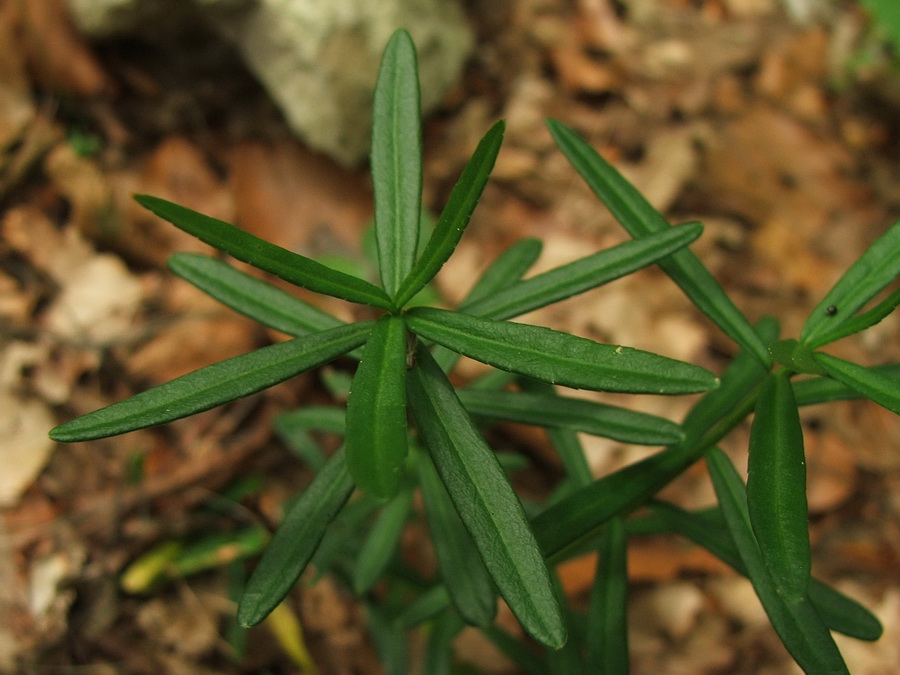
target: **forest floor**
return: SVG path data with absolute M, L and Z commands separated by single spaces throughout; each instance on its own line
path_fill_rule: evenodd
M 373 206 L 366 167 L 349 171 L 308 150 L 290 135 L 275 109 L 249 75 L 234 75 L 232 63 L 200 83 L 148 50 L 90 43 L 73 29 L 58 3 L 0 1 L 0 574 L 0 673 L 289 673 L 300 669 L 286 642 L 264 625 L 239 638 L 232 633 L 231 566 L 223 564 L 141 594 L 126 593 L 119 582 L 129 563 L 158 545 L 276 520 L 280 505 L 311 473 L 271 435 L 272 417 L 279 411 L 329 399 L 326 377 L 341 365 L 294 379 L 251 398 L 167 426 L 103 441 L 57 446 L 45 436 L 53 425 L 189 371 L 283 338 L 219 306 L 165 270 L 169 253 L 210 249 L 143 211 L 129 199 L 134 192 L 158 195 L 240 226 L 275 243 L 315 256 L 360 260 L 360 240 Z M 806 21 L 790 18 L 777 0 L 645 0 L 622 4 L 608 0 L 506 0 L 467 4 L 478 42 L 462 81 L 425 125 L 425 200 L 437 213 L 477 140 L 496 118 L 507 119 L 507 136 L 489 186 L 456 255 L 436 280 L 448 306 L 459 300 L 480 271 L 512 242 L 527 236 L 544 240 L 536 272 L 625 240 L 626 235 L 555 148 L 543 120 L 554 117 L 572 126 L 617 165 L 672 222 L 701 220 L 707 228 L 693 249 L 752 321 L 772 314 L 792 336 L 834 281 L 900 214 L 900 78 L 873 49 L 860 8 L 845 1 Z M 900 422 L 870 402 L 851 402 L 803 409 L 815 572 L 880 615 L 885 636 L 872 645 L 842 638 L 839 643 L 855 675 L 888 675 L 900 665 Z M 679 539 L 646 536 L 630 545 L 632 663 L 635 674 L 799 673 L 775 637 L 746 580 Z M 701 364 L 719 373 L 735 349 L 655 267 L 524 318 L 528 321 Z M 362 607 L 333 579 L 298 590 L 291 610 L 303 625 L 306 644 L 320 673 L 380 673 Z M 520 480 L 538 498 L 560 473 L 543 435 L 510 425 L 494 432 L 534 461 Z M 834 353 L 868 364 L 900 360 L 900 317 L 894 315 L 858 338 L 835 344 Z M 650 451 L 586 436 L 593 471 L 600 477 Z M 666 497 L 690 508 L 709 505 L 714 494 L 700 465 L 665 490 Z M 483 672 L 516 672 L 476 634 L 465 633 L 456 646 L 458 657 Z M 566 591 L 573 599 L 587 595 L 594 562 L 581 558 L 560 569 Z M 679 420 L 687 401 L 608 398 Z M 742 464 L 748 430 L 741 427 L 722 444 Z M 336 301 L 322 306 L 347 318 L 355 310 Z

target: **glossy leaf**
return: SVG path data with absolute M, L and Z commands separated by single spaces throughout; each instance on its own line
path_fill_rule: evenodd
M 221 260 L 194 253 L 174 253 L 167 261 L 169 268 L 176 274 L 228 307 L 266 326 L 293 336 L 301 336 L 314 332 L 327 330 L 343 324 L 341 320 L 293 296 L 278 288 L 234 268 Z
M 80 417 L 57 427 L 50 432 L 51 438 L 61 442 L 92 440 L 169 422 L 257 392 L 331 360 L 364 343 L 372 327 L 371 322 L 360 322 L 269 346 L 200 369 L 120 402 Z
M 587 620 L 585 666 L 586 672 L 601 675 L 616 675 L 629 672 L 627 616 L 627 596 L 628 586 L 627 563 L 627 539 L 622 518 L 613 518 L 606 525 L 598 552 L 598 563 L 591 594 Z
M 624 177 L 571 129 L 558 121 L 548 120 L 548 126 L 558 146 L 595 193 L 605 204 L 620 223 L 633 237 L 638 238 L 669 229 L 669 223 Z M 750 324 L 695 255 L 687 250 L 682 250 L 659 262 L 660 266 L 682 289 L 695 305 L 730 337 L 756 356 L 764 364 L 769 365 L 768 352 Z
M 423 252 L 409 276 L 403 281 L 395 300 L 397 305 L 402 307 L 435 276 L 454 251 L 464 232 L 486 184 L 502 142 L 505 125 L 503 121 L 499 121 L 488 131 L 480 142 L 451 193 L 447 203 Z
M 717 496 L 728 527 L 751 582 L 772 624 L 785 646 L 800 666 L 808 673 L 850 674 L 828 629 L 806 595 L 789 599 L 783 598 L 769 572 L 750 524 L 745 488 L 737 472 L 725 454 L 716 447 L 707 452 L 707 463 Z
M 865 367 L 828 354 L 816 353 L 814 357 L 830 376 L 836 380 L 857 391 L 865 397 L 895 413 L 900 414 L 900 379 L 893 373 L 885 374 L 877 370 Z
M 582 399 L 528 393 L 466 389 L 458 392 L 459 398 L 470 413 L 493 418 L 509 420 L 538 426 L 566 428 L 629 443 L 648 445 L 666 445 L 676 443 L 684 437 L 679 425 L 661 417 Z
M 355 302 L 386 309 L 390 309 L 391 303 L 383 290 L 357 277 L 339 272 L 313 260 L 268 242 L 225 222 L 162 199 L 147 195 L 135 195 L 136 201 L 160 217 L 217 249 L 291 283 L 309 290 Z
M 357 556 L 353 574 L 353 588 L 357 594 L 363 594 L 372 588 L 384 571 L 396 551 L 408 517 L 411 510 L 413 493 L 411 489 L 402 489 L 387 503 L 369 531 Z
M 524 275 L 534 264 L 540 256 L 542 249 L 542 241 L 532 238 L 527 238 L 518 241 L 502 252 L 488 267 L 477 280 L 458 309 L 475 314 L 467 309 L 473 303 L 488 297 L 521 279 Z
M 402 318 L 387 315 L 377 321 L 367 342 L 361 362 L 353 379 L 347 405 L 347 426 L 346 431 L 347 463 L 354 480 L 361 489 L 379 498 L 392 498 L 398 491 L 407 453 L 407 432 L 405 376 L 406 370 L 406 329 Z
M 516 323 L 496 321 L 432 308 L 414 308 L 407 313 L 408 326 L 417 334 L 467 356 L 507 371 L 514 372 L 547 382 L 571 387 L 620 392 L 666 394 L 690 393 L 709 390 L 717 386 L 717 378 L 702 368 L 632 348 L 603 344 L 546 328 Z
M 556 649 L 565 642 L 566 633 L 560 608 L 555 597 L 548 571 L 527 521 L 523 508 L 492 451 L 480 435 L 462 406 L 448 380 L 426 350 L 419 348 L 416 365 L 408 373 L 410 406 L 418 429 L 460 517 L 470 534 L 499 591 L 526 631 L 540 642 Z
M 237 616 L 241 625 L 250 626 L 258 624 L 274 609 L 289 592 L 312 557 L 323 537 L 328 526 L 346 502 L 354 487 L 346 466 L 343 448 L 333 455 L 324 468 L 314 479 L 287 514 L 249 580 L 238 607 Z
M 465 311 L 471 314 L 498 319 L 512 318 L 592 289 L 648 266 L 682 248 L 699 237 L 703 228 L 698 222 L 682 225 L 636 240 L 629 241 L 558 267 L 507 287 L 477 302 L 465 303 Z
M 442 579 L 456 608 L 467 623 L 477 626 L 486 626 L 494 619 L 497 610 L 496 593 L 491 578 L 480 557 L 472 539 L 462 522 L 430 458 L 423 453 L 416 462 L 429 530 Z
M 383 55 L 374 95 L 371 164 L 375 205 L 375 230 L 381 279 L 388 296 L 393 297 L 413 266 L 418 244 L 421 207 L 422 173 L 421 109 L 415 44 L 407 31 L 398 29 L 390 39 Z
M 810 581 L 811 557 L 808 529 L 808 513 L 806 493 L 806 465 L 801 425 L 788 372 L 783 370 L 766 378 L 757 401 L 749 442 L 747 497 L 750 519 L 763 559 L 778 590 L 787 600 L 805 596 Z
M 895 310 L 900 304 L 900 287 L 883 300 L 867 311 L 835 323 L 831 328 L 821 333 L 815 341 L 814 346 L 822 346 L 867 329 L 881 321 Z M 835 307 L 835 317 L 839 310 Z M 830 315 L 827 307 L 826 314 Z
M 867 249 L 863 254 L 841 277 L 810 315 L 801 332 L 801 341 L 813 349 L 832 341 L 829 335 L 835 332 L 883 289 L 896 280 L 900 274 L 900 221 L 897 221 Z

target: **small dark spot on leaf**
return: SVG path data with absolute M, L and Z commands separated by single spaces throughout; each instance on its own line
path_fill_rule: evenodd
M 826 308 L 825 313 L 829 316 L 834 316 L 837 312 L 838 311 L 836 306 L 832 305 L 831 305 Z

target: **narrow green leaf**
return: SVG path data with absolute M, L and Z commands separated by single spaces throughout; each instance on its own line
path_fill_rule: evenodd
M 587 620 L 585 665 L 586 672 L 607 675 L 616 675 L 629 672 L 627 617 L 627 593 L 628 587 L 627 564 L 627 540 L 623 518 L 616 517 L 610 520 L 606 525 L 598 552 L 597 570 L 592 588 Z
M 467 623 L 477 626 L 486 626 L 493 620 L 497 610 L 496 593 L 491 578 L 480 557 L 473 541 L 458 514 L 429 456 L 423 453 L 416 461 L 429 529 L 441 576 L 456 608 Z
M 806 595 L 788 600 L 782 597 L 771 577 L 750 524 L 745 488 L 737 472 L 725 454 L 717 448 L 711 448 L 706 455 L 708 467 L 725 520 L 752 584 L 779 637 L 798 664 L 808 673 L 825 674 L 850 674 L 828 629 Z
M 421 336 L 467 356 L 507 371 L 514 372 L 547 382 L 576 388 L 635 393 L 676 394 L 704 391 L 717 387 L 718 379 L 702 368 L 636 349 L 599 343 L 542 327 L 516 323 L 496 321 L 432 308 L 414 308 L 407 313 L 409 328 Z
M 900 415 L 900 380 L 895 373 L 885 374 L 874 369 L 865 367 L 828 354 L 817 352 L 814 356 L 815 360 L 823 367 L 832 378 L 857 391 L 870 400 Z
M 488 267 L 477 280 L 461 305 L 460 310 L 473 314 L 467 308 L 476 302 L 490 296 L 521 279 L 524 275 L 534 264 L 540 256 L 542 249 L 542 243 L 539 239 L 527 238 L 518 241 L 502 252 Z
M 836 323 L 828 330 L 821 333 L 811 347 L 814 348 L 829 344 L 848 336 L 865 330 L 878 323 L 894 311 L 900 304 L 900 287 L 883 300 L 867 311 L 845 319 Z M 834 312 L 837 313 L 837 307 Z
M 413 266 L 418 243 L 420 219 L 422 179 L 421 110 L 416 52 L 412 37 L 402 28 L 393 34 L 383 54 L 374 96 L 371 162 L 375 204 L 375 230 L 381 279 L 387 294 L 393 297 Z
M 372 328 L 371 322 L 359 322 L 270 346 L 205 367 L 115 404 L 80 417 L 57 427 L 50 432 L 51 438 L 60 442 L 92 440 L 169 422 L 257 392 L 331 360 L 363 344 Z
M 239 623 L 245 627 L 259 624 L 281 601 L 289 592 L 314 554 L 328 526 L 346 502 L 354 487 L 345 463 L 343 449 L 335 453 L 287 514 L 248 582 L 238 607 L 237 615 Z
M 547 124 L 558 146 L 579 173 L 625 229 L 636 239 L 666 230 L 670 225 L 623 176 L 572 130 L 556 120 L 549 120 Z M 687 250 L 682 250 L 659 262 L 660 266 L 682 289 L 695 305 L 730 337 L 753 354 L 764 364 L 770 364 L 768 352 L 751 325 L 695 255 Z
M 684 437 L 679 425 L 661 417 L 582 399 L 518 392 L 466 389 L 458 392 L 460 399 L 469 412 L 481 416 L 509 420 L 538 426 L 566 428 L 629 443 L 648 445 L 666 445 L 676 443 Z
M 135 200 L 143 206 L 168 222 L 219 250 L 296 285 L 312 291 L 379 308 L 390 309 L 391 303 L 383 290 L 359 278 L 339 272 L 306 257 L 270 243 L 232 225 L 159 198 L 147 195 L 135 195 Z
M 361 363 L 353 380 L 347 404 L 347 462 L 352 476 L 361 489 L 379 498 L 392 498 L 399 488 L 407 452 L 406 395 L 405 381 L 406 365 L 406 330 L 403 318 L 387 315 L 377 321 L 367 342 Z
M 825 371 L 813 360 L 813 351 L 795 339 L 781 339 L 770 345 L 769 350 L 774 362 L 796 373 L 807 374 L 826 375 Z
M 555 649 L 563 645 L 567 637 L 561 611 L 554 594 L 549 574 L 527 521 L 523 508 L 498 462 L 464 410 L 448 380 L 427 351 L 419 347 L 416 364 L 408 373 L 410 404 L 417 427 L 458 512 L 501 594 L 526 631 L 540 642 Z
M 298 457 L 317 473 L 326 462 L 326 456 L 319 444 L 313 438 L 309 431 L 318 430 L 343 436 L 345 429 L 345 410 L 341 408 L 322 406 L 309 406 L 276 416 L 273 425 L 276 433 L 294 455 Z
M 301 336 L 314 332 L 327 330 L 343 324 L 341 320 L 267 283 L 234 268 L 221 260 L 194 253 L 174 253 L 167 261 L 169 268 L 176 274 L 228 307 L 269 327 L 294 336 Z
M 900 221 L 897 221 L 867 249 L 859 259 L 846 271 L 809 316 L 801 332 L 801 341 L 811 348 L 817 348 L 830 340 L 829 335 L 835 332 L 883 289 L 896 280 L 900 274 Z
M 413 493 L 411 489 L 402 489 L 387 503 L 364 540 L 355 564 L 353 578 L 353 588 L 357 594 L 362 594 L 370 590 L 382 574 L 393 556 L 396 550 L 411 510 Z
M 788 371 L 782 370 L 766 378 L 757 402 L 749 440 L 747 499 L 751 524 L 765 563 L 779 592 L 788 600 L 804 597 L 810 580 L 811 556 L 808 528 L 808 513 L 806 493 L 806 469 L 802 430 Z
M 471 314 L 498 319 L 512 318 L 592 289 L 648 266 L 682 248 L 699 237 L 703 229 L 701 223 L 689 223 L 617 245 L 509 286 L 477 302 L 465 303 L 465 311 Z
M 446 586 L 442 584 L 437 584 L 422 592 L 403 609 L 397 620 L 399 624 L 408 629 L 416 627 L 432 619 L 451 606 L 451 600 Z
M 480 142 L 453 189 L 435 228 L 421 256 L 401 285 L 395 299 L 396 304 L 402 307 L 436 275 L 455 249 L 465 230 L 486 184 L 502 142 L 505 125 L 502 120 L 495 123 Z
M 842 400 L 851 400 L 864 397 L 860 392 L 843 384 L 829 377 L 812 377 L 806 379 L 793 381 L 795 398 L 799 406 L 812 405 Z M 884 378 L 900 381 L 900 363 L 872 366 L 866 369 Z
M 428 640 L 424 651 L 421 672 L 431 675 L 452 675 L 454 671 L 453 656 L 454 656 L 453 641 L 465 626 L 458 615 L 447 613 L 434 622 L 428 635 Z

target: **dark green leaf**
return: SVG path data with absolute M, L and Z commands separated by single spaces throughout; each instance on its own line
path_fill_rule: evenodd
M 390 309 L 391 303 L 383 290 L 359 278 L 339 272 L 308 258 L 265 241 L 232 225 L 159 198 L 147 195 L 134 195 L 137 202 L 160 217 L 217 249 L 298 286 L 317 292 L 383 309 Z
M 718 379 L 704 369 L 647 352 L 621 346 L 607 345 L 546 328 L 516 323 L 496 321 L 432 308 L 414 308 L 407 313 L 409 328 L 421 336 L 472 358 L 505 370 L 514 372 L 547 382 L 577 388 L 636 393 L 675 394 L 704 391 L 717 387 Z
M 460 399 L 469 412 L 481 416 L 514 421 L 538 426 L 567 428 L 628 443 L 651 445 L 668 445 L 679 441 L 684 437 L 680 426 L 661 417 L 582 399 L 527 393 L 466 389 L 458 392 Z
M 314 332 L 327 330 L 343 324 L 341 320 L 267 283 L 235 269 L 223 261 L 200 254 L 188 253 L 176 253 L 168 258 L 168 266 L 176 274 L 228 307 L 269 327 L 294 336 L 301 336 Z
M 388 295 L 393 297 L 413 266 L 417 248 L 420 222 L 422 177 L 421 114 L 418 73 L 415 46 L 408 32 L 401 29 L 393 34 L 384 52 L 374 94 L 371 163 L 375 203 L 375 229 L 381 278 Z
M 460 306 L 460 310 L 472 313 L 467 310 L 468 306 L 495 293 L 519 280 L 533 265 L 539 257 L 542 250 L 542 241 L 532 238 L 527 238 L 518 241 L 505 250 L 495 259 L 478 279 Z
M 725 454 L 717 448 L 711 448 L 707 453 L 707 463 L 725 520 L 754 588 L 775 629 L 785 646 L 800 666 L 808 673 L 836 673 L 850 675 L 832 636 L 806 595 L 787 600 L 780 595 L 767 567 L 750 524 L 745 488 L 737 472 Z
M 623 520 L 617 517 L 610 520 L 605 527 L 598 554 L 597 570 L 591 594 L 586 635 L 586 672 L 607 675 L 617 675 L 629 672 L 627 617 L 627 595 L 628 587 L 627 564 L 627 539 Z
M 419 595 L 406 606 L 398 618 L 399 623 L 406 628 L 413 628 L 433 618 L 451 606 L 451 600 L 447 588 L 442 584 L 438 584 L 426 590 Z
M 900 220 L 891 226 L 884 235 L 874 242 L 852 266 L 843 275 L 809 316 L 801 332 L 801 341 L 811 348 L 816 348 L 831 340 L 830 336 L 839 333 L 840 326 L 849 320 L 877 294 L 900 276 Z
M 419 431 L 461 519 L 468 530 L 502 596 L 527 631 L 538 641 L 554 649 L 565 643 L 566 633 L 560 609 L 554 594 L 549 574 L 518 498 L 492 452 L 474 426 L 446 377 L 426 350 L 419 348 L 416 365 L 408 372 L 410 406 Z
M 362 594 L 371 589 L 388 565 L 398 545 L 411 509 L 413 493 L 411 489 L 402 489 L 387 503 L 367 535 L 358 555 L 354 569 L 353 588 L 357 594 Z
M 371 322 L 361 322 L 273 345 L 205 367 L 125 400 L 58 426 L 50 432 L 51 438 L 61 442 L 83 441 L 115 435 L 172 421 L 257 392 L 335 358 L 365 342 L 372 328 Z
M 497 612 L 496 595 L 491 578 L 480 557 L 473 541 L 463 524 L 430 458 L 424 452 L 416 461 L 432 544 L 434 548 L 442 578 L 457 609 L 468 624 L 484 627 L 492 621 Z
M 407 452 L 406 397 L 405 379 L 406 367 L 406 329 L 402 318 L 388 315 L 378 320 L 366 344 L 364 354 L 352 383 L 347 405 L 347 464 L 356 483 L 361 489 L 380 498 L 392 498 L 399 488 Z
M 814 377 L 801 380 L 793 381 L 796 402 L 800 406 L 812 405 L 835 401 L 857 399 L 863 397 L 862 393 L 828 377 Z M 900 382 L 900 364 L 894 364 L 869 367 L 866 369 L 880 376 Z
M 467 313 L 498 319 L 512 318 L 592 289 L 652 264 L 691 243 L 703 232 L 700 223 L 690 223 L 621 244 L 580 259 L 507 287 L 477 302 L 466 302 L 464 306 Z
M 811 557 L 808 529 L 808 514 L 806 492 L 806 469 L 802 430 L 788 371 L 782 370 L 766 379 L 756 404 L 755 415 L 750 432 L 747 495 L 750 520 L 764 561 L 772 579 L 782 596 L 789 600 L 805 596 L 810 579 Z
M 815 353 L 815 359 L 827 372 L 834 379 L 857 391 L 870 400 L 900 415 L 900 380 L 895 373 L 887 374 L 823 353 Z
M 769 350 L 775 362 L 796 373 L 824 375 L 825 371 L 813 360 L 813 352 L 806 346 L 794 339 L 782 339 L 770 345 Z
M 465 230 L 486 184 L 501 145 L 505 126 L 503 121 L 499 121 L 485 134 L 453 189 L 431 237 L 409 276 L 402 283 L 395 299 L 396 304 L 402 307 L 436 275 L 455 249 Z
M 421 672 L 431 675 L 452 675 L 454 671 L 453 657 L 454 656 L 453 641 L 465 626 L 458 615 L 451 613 L 446 613 L 434 622 L 428 635 L 428 640 L 424 652 Z
M 497 625 L 491 625 L 480 630 L 495 647 L 527 675 L 549 675 L 550 672 L 544 660 L 520 640 L 515 638 Z
M 623 176 L 572 130 L 558 121 L 548 120 L 548 126 L 558 146 L 595 193 L 606 205 L 619 222 L 633 237 L 638 238 L 669 229 L 669 224 Z M 697 307 L 730 337 L 756 356 L 764 364 L 769 365 L 769 356 L 765 346 L 747 320 L 695 255 L 687 250 L 681 250 L 658 264 L 682 289 Z
M 900 287 L 883 300 L 867 311 L 834 323 L 832 327 L 819 335 L 812 347 L 822 346 L 867 329 L 881 321 L 895 310 L 900 304 Z M 838 311 L 835 306 L 835 317 Z
M 345 464 L 343 450 L 338 450 L 315 478 L 286 516 L 248 582 L 238 607 L 238 620 L 244 627 L 259 624 L 281 601 L 289 592 L 315 552 L 329 524 L 348 499 L 354 487 Z

